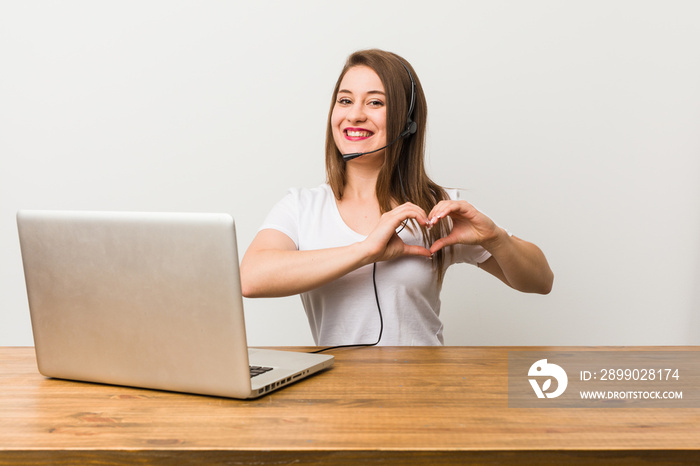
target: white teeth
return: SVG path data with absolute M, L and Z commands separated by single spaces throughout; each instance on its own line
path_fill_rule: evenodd
M 352 131 L 348 130 L 347 132 L 346 130 L 347 135 L 351 137 L 367 137 L 371 136 L 372 132 L 362 131 Z

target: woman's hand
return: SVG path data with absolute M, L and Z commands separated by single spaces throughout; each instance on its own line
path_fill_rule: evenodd
M 416 255 L 430 257 L 431 253 L 428 249 L 422 246 L 405 244 L 398 235 L 396 231 L 402 224 L 410 219 L 415 219 L 420 225 L 428 226 L 428 220 L 424 210 L 412 203 L 405 203 L 382 215 L 378 224 L 362 243 L 367 249 L 367 263 L 382 261 L 388 261 L 406 255 Z
M 491 253 L 491 257 L 478 266 L 518 291 L 547 294 L 552 290 L 553 274 L 544 255 L 536 245 L 508 235 L 506 231 L 499 227 L 489 218 L 465 201 L 448 200 L 438 203 L 430 213 L 428 225 L 433 225 L 439 220 L 449 216 L 453 224 L 451 231 L 447 236 L 434 242 L 429 250 L 434 253 L 446 246 L 456 244 L 479 245 Z
M 447 246 L 457 244 L 480 245 L 485 246 L 497 239 L 501 231 L 490 218 L 483 214 L 466 201 L 450 200 L 440 201 L 429 214 L 428 226 L 432 226 L 440 220 L 449 216 L 452 221 L 452 229 L 448 235 L 435 241 L 430 248 L 430 252 L 434 253 Z

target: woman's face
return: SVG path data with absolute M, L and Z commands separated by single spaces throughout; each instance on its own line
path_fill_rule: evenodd
M 342 79 L 331 116 L 332 131 L 335 143 L 339 150 L 343 154 L 363 152 L 369 152 L 386 145 L 386 99 L 384 87 L 378 75 L 371 68 L 364 66 L 356 66 L 349 69 Z M 375 156 L 383 153 L 383 151 L 370 155 Z

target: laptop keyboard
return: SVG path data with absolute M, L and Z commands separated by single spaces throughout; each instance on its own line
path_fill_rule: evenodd
M 267 372 L 273 369 L 272 367 L 254 366 L 249 366 L 250 368 L 250 376 L 251 378 L 256 376 Z

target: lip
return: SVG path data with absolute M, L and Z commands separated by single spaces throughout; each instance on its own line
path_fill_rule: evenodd
M 375 133 L 364 128 L 354 127 L 348 127 L 342 130 L 345 138 L 350 141 L 358 141 L 367 139 L 373 136 Z

